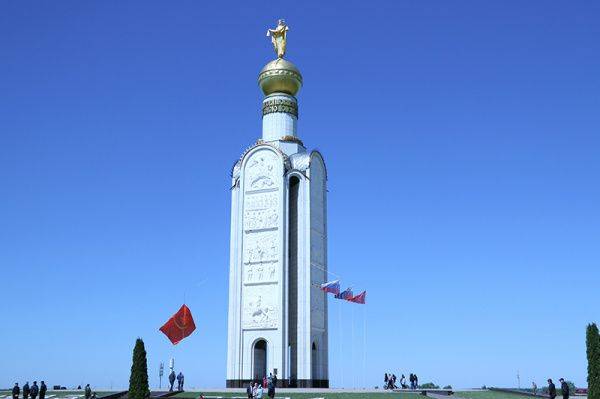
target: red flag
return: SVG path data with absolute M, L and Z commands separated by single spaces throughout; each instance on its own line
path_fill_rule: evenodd
M 349 301 L 360 304 L 365 304 L 366 298 L 366 291 L 363 291 L 363 292 L 359 294 L 348 299 Z
M 165 334 L 174 345 L 178 344 L 182 340 L 193 332 L 196 328 L 190 309 L 184 304 L 159 330 Z

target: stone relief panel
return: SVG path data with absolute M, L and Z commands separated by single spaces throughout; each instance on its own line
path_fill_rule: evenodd
M 250 329 L 277 328 L 279 323 L 279 311 L 276 300 L 276 286 L 244 286 L 243 303 L 243 329 Z
M 253 154 L 246 164 L 245 173 L 246 178 L 245 183 L 246 191 L 251 190 L 278 188 L 278 181 L 282 179 L 279 175 L 280 168 L 278 164 L 281 162 L 278 156 L 270 150 L 263 150 Z
M 273 231 L 266 231 L 247 234 L 244 237 L 243 264 L 267 262 L 271 261 L 273 262 L 278 260 L 279 253 L 278 236 L 278 230 Z
M 278 227 L 278 209 L 274 208 L 268 208 L 270 209 L 244 210 L 244 230 L 254 230 L 275 228 Z
M 250 194 L 245 197 L 245 210 L 262 210 L 271 208 L 278 209 L 279 201 L 279 193 L 275 192 L 270 192 L 266 193 L 260 193 Z
M 278 263 L 276 262 L 274 263 L 269 263 L 247 264 L 244 267 L 244 281 L 246 284 L 259 283 L 266 283 L 277 282 L 277 269 Z

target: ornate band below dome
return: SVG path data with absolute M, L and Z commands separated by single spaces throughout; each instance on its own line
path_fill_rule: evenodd
M 284 99 L 278 98 L 280 99 L 272 99 L 263 101 L 263 105 L 262 110 L 263 116 L 272 113 L 287 113 L 298 117 L 298 107 L 296 102 L 291 100 Z
M 298 79 L 301 84 L 302 82 L 302 76 L 294 71 L 286 69 L 269 69 L 260 73 L 258 79 L 260 81 L 268 77 L 275 76 L 290 76 L 295 78 Z

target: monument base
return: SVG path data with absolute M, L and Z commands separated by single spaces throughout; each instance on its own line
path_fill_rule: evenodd
M 278 379 L 277 384 L 277 388 L 329 388 L 329 380 L 284 380 Z M 251 383 L 258 382 L 254 380 L 226 380 L 226 388 L 245 388 Z

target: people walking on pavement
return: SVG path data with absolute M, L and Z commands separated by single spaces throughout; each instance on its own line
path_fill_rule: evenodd
M 23 390 L 23 399 L 28 399 L 30 394 L 30 389 L 28 381 L 27 381 L 23 387 L 22 392 Z

